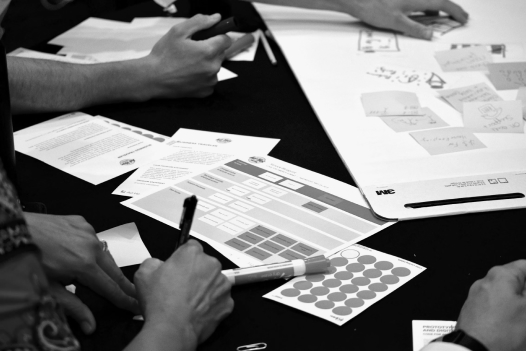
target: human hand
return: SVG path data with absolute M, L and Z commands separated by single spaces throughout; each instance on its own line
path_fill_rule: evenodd
M 475 282 L 470 289 L 468 297 L 461 311 L 457 324 L 455 329 L 461 329 L 478 340 L 490 350 L 507 351 L 526 350 L 526 260 L 520 260 L 501 266 L 493 267 L 484 278 Z
M 81 326 L 84 332 L 89 334 L 95 330 L 95 320 L 90 310 L 77 298 L 67 291 L 62 287 L 76 281 L 90 288 L 110 301 L 118 307 L 136 313 L 140 311 L 135 295 L 135 287 L 124 275 L 113 259 L 110 253 L 102 250 L 102 244 L 97 238 L 93 227 L 80 216 L 58 216 L 25 212 L 24 214 L 30 234 L 42 253 L 42 261 L 46 274 L 51 282 L 52 291 L 59 301 L 63 303 L 66 313 L 75 319 Z
M 433 33 L 432 29 L 413 20 L 408 17 L 409 13 L 420 11 L 441 11 L 445 12 L 451 16 L 457 21 L 463 24 L 467 22 L 468 18 L 468 14 L 458 5 L 448 0 L 338 0 L 342 12 L 346 12 L 359 19 L 369 24 L 377 27 L 395 30 L 416 38 L 431 40 Z
M 221 265 L 216 259 L 203 253 L 202 247 L 196 240 L 189 240 L 187 244 L 182 246 L 165 262 L 155 259 L 146 259 L 136 273 L 134 280 L 137 288 L 138 298 L 143 311 L 145 322 L 144 328 L 159 332 L 166 331 L 169 337 L 177 338 L 177 344 L 183 343 L 189 349 L 193 349 L 210 336 L 217 326 L 233 309 L 234 303 L 230 295 L 231 284 L 221 272 Z
M 210 27 L 220 21 L 221 17 L 218 13 L 211 16 L 197 15 L 178 25 L 173 26 L 154 46 L 150 54 L 143 59 L 143 67 L 147 67 L 148 82 L 144 91 L 147 95 L 144 99 L 157 98 L 203 97 L 212 94 L 214 87 L 217 83 L 217 74 L 225 57 L 225 51 L 231 44 L 231 39 L 225 35 L 220 35 L 201 41 L 195 41 L 191 39 L 192 35 L 199 31 Z

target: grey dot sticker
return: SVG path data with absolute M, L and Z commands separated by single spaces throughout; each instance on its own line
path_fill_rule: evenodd
M 360 272 L 364 270 L 365 268 L 365 266 L 363 264 L 359 263 L 352 263 L 346 266 L 346 270 L 350 272 Z
M 382 274 L 383 273 L 379 270 L 375 269 L 367 269 L 369 270 L 365 270 L 362 274 L 364 274 L 362 275 L 368 278 L 377 278 L 381 276 Z
M 385 261 L 379 261 L 373 266 L 376 268 L 380 270 L 389 270 L 393 268 L 394 266 L 391 262 Z
M 298 297 L 298 299 L 300 302 L 307 303 L 312 303 L 316 301 L 317 301 L 317 297 L 313 295 L 308 294 L 306 295 L 302 295 Z
M 335 278 L 341 280 L 348 280 L 353 278 L 353 273 L 346 271 L 340 271 L 342 272 L 338 272 L 335 274 L 334 275 Z
M 368 289 L 375 292 L 382 292 L 387 290 L 388 288 L 389 287 L 385 284 L 381 283 L 374 283 L 370 285 L 369 284 Z
M 344 301 L 347 297 L 347 295 L 343 293 L 339 292 L 334 292 L 336 293 L 332 293 L 327 296 L 327 299 L 331 301 L 337 302 Z
M 332 312 L 337 315 L 344 316 L 350 315 L 352 313 L 352 309 L 348 307 L 344 306 L 340 306 L 333 309 Z
M 310 293 L 314 295 L 319 296 L 327 295 L 330 291 L 328 288 L 324 287 L 316 287 L 312 289 L 311 288 Z
M 327 279 L 322 283 L 325 287 L 330 288 L 334 288 L 339 286 L 343 283 L 339 280 L 337 279 Z
M 357 292 L 360 289 L 356 286 L 351 284 L 347 284 L 340 287 L 339 290 L 344 293 L 349 294 Z
M 333 274 L 337 272 L 337 268 L 332 266 L 331 266 L 327 269 L 326 274 Z
M 345 305 L 352 308 L 356 308 L 360 307 L 364 305 L 364 301 L 362 299 L 358 298 L 352 298 L 345 301 Z
M 321 309 L 330 309 L 334 307 L 335 305 L 332 301 L 322 300 L 315 303 L 315 306 Z
M 301 282 L 297 282 L 293 285 L 294 287 L 295 288 L 301 290 L 307 290 L 313 287 L 313 285 L 311 282 L 307 281 L 299 281 Z
M 389 284 L 389 285 L 396 284 L 399 282 L 399 278 L 395 276 L 391 275 L 387 275 L 382 277 L 381 276 L 380 280 L 382 283 Z
M 365 255 L 360 257 L 356 260 L 360 263 L 365 264 L 371 264 L 375 262 L 376 262 L 376 258 L 373 256 L 369 255 Z
M 295 297 L 299 295 L 300 295 L 301 292 L 299 290 L 295 289 L 286 289 L 280 292 L 283 296 L 290 297 Z
M 410 275 L 410 273 L 411 273 L 409 269 L 402 267 L 398 267 L 391 270 L 391 273 L 395 275 L 396 276 L 400 277 L 404 277 Z
M 365 300 L 372 299 L 376 297 L 376 293 L 372 291 L 367 290 L 363 290 L 361 291 L 360 291 L 356 294 L 357 296 L 358 297 Z
M 330 260 L 330 265 L 335 267 L 344 266 L 348 263 L 348 260 L 345 258 L 341 257 L 337 257 Z
M 357 277 L 351 280 L 352 284 L 359 286 L 365 286 L 370 284 L 371 283 L 370 279 L 369 279 L 365 277 Z
M 304 278 L 308 281 L 313 282 L 320 282 L 324 280 L 325 278 L 326 277 L 322 274 L 315 274 L 311 275 L 308 275 Z

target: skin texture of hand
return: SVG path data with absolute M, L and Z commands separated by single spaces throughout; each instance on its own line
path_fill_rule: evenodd
M 219 22 L 221 18 L 219 13 L 211 16 L 197 15 L 182 23 L 171 28 L 154 46 L 150 54 L 143 59 L 144 67 L 149 68 L 150 83 L 146 85 L 147 98 L 205 97 L 211 94 L 217 82 L 217 75 L 225 56 L 225 51 L 231 44 L 231 39 L 225 35 L 220 35 L 201 41 L 197 41 L 190 39 L 196 32 L 210 27 Z
M 484 344 L 491 351 L 513 351 L 526 350 L 526 260 L 518 260 L 502 266 L 493 267 L 484 278 L 475 282 L 470 289 L 468 297 L 461 311 L 456 328 L 461 329 Z
M 221 265 L 216 259 L 203 253 L 201 245 L 196 240 L 191 240 L 186 244 L 182 246 L 165 262 L 155 259 L 145 260 L 135 275 L 135 282 L 137 289 L 138 297 L 145 319 L 144 334 L 136 339 L 127 350 L 143 349 L 156 350 L 168 349 L 173 350 L 192 350 L 211 335 L 217 326 L 233 309 L 234 303 L 230 295 L 231 284 L 225 276 L 221 274 Z
M 64 286 L 76 281 L 90 288 L 119 307 L 137 314 L 140 310 L 135 295 L 135 287 L 124 275 L 113 259 L 109 251 L 104 252 L 92 226 L 81 216 L 58 216 L 25 212 L 24 215 L 31 235 L 35 243 L 41 249 L 43 266 L 50 283 L 52 292 L 64 307 L 66 313 L 75 319 L 81 326 L 84 332 L 88 334 L 95 330 L 95 320 L 90 310 L 73 294 L 65 290 Z

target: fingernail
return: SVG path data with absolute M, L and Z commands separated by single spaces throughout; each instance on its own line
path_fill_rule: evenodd
M 82 331 L 86 334 L 91 334 L 92 330 L 92 326 L 89 322 L 85 321 L 81 323 L 81 327 Z
M 431 40 L 433 36 L 433 32 L 432 28 L 426 28 L 425 33 L 424 31 L 425 39 L 430 40 Z
M 221 15 L 218 13 L 216 13 L 212 15 L 211 16 L 213 20 L 217 20 L 221 18 Z

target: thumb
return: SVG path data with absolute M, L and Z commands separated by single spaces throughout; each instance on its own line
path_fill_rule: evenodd
M 57 283 L 56 283 L 51 286 L 51 291 L 64 310 L 66 315 L 73 318 L 81 327 L 84 333 L 88 335 L 94 332 L 96 328 L 95 318 L 89 308 L 76 296 L 65 289 L 64 287 Z
M 414 21 L 405 15 L 401 15 L 397 20 L 395 25 L 393 29 L 397 30 L 409 36 L 420 39 L 431 40 L 433 36 L 433 32 L 432 28 L 421 24 Z

